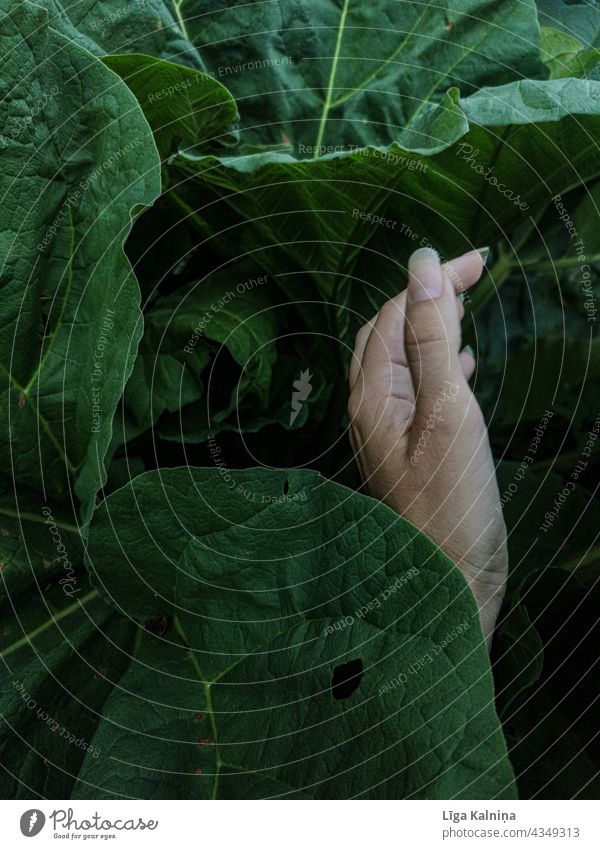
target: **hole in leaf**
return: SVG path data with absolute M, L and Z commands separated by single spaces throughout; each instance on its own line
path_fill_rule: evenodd
M 340 665 L 334 668 L 332 676 L 331 687 L 331 692 L 334 699 L 339 700 L 343 700 L 348 698 L 359 688 L 363 673 L 363 663 L 361 659 L 356 659 Z
M 283 486 L 283 494 L 286 495 L 289 493 L 289 481 L 286 479 Z

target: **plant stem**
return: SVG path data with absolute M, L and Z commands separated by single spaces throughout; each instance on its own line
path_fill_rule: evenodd
M 189 204 L 174 191 L 170 191 L 168 194 L 172 201 L 181 209 L 185 212 L 187 217 L 199 232 L 205 237 L 210 236 L 210 229 L 206 223 L 193 209 Z
M 469 313 L 473 316 L 483 308 L 502 284 L 510 275 L 514 269 L 521 266 L 512 259 L 528 240 L 531 234 L 537 227 L 537 223 L 544 210 L 539 210 L 535 218 L 531 217 L 529 223 L 525 226 L 518 239 L 510 248 L 502 241 L 497 245 L 498 258 L 494 266 L 488 270 L 485 278 L 475 289 L 469 304 Z
M 519 263 L 517 262 L 513 263 L 513 268 L 521 268 L 531 271 L 541 271 L 576 267 L 582 264 L 582 261 L 589 264 L 600 263 L 600 254 L 595 254 L 590 257 L 566 257 L 555 260 L 535 261 L 528 263 L 527 261 Z
M 14 511 L 7 508 L 0 508 L 0 514 L 15 519 L 40 524 L 48 524 L 46 518 L 26 511 Z M 79 535 L 81 531 L 77 526 L 63 521 L 53 519 L 52 524 L 70 533 Z

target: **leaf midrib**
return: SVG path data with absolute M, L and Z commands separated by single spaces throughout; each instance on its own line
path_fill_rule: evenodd
M 330 110 L 341 105 L 364 91 L 369 84 L 378 77 L 395 58 L 406 45 L 412 36 L 416 34 L 417 28 L 423 21 L 430 8 L 426 4 L 411 29 L 406 32 L 403 39 L 394 51 L 356 86 L 333 101 L 332 96 L 342 40 L 345 29 L 345 23 L 349 2 L 346 0 L 341 17 L 326 97 L 321 119 L 314 158 L 319 158 L 319 148 L 322 142 L 327 121 Z M 409 119 L 411 124 L 430 102 L 433 95 L 464 60 L 470 54 L 477 51 L 490 35 L 499 25 L 495 23 L 493 31 L 483 26 L 482 37 L 471 47 L 461 47 L 456 45 L 459 49 L 459 55 L 436 79 L 433 85 L 422 99 L 420 104 Z M 509 10 L 502 21 L 506 20 L 512 12 Z
M 357 86 L 349 92 L 343 95 L 333 102 L 331 108 L 335 108 L 355 96 L 360 92 L 364 90 L 367 85 L 379 76 L 387 65 L 394 60 L 397 55 L 406 45 L 409 39 L 415 34 L 417 26 L 421 23 L 429 7 L 425 5 L 423 11 L 416 20 L 411 30 L 406 32 L 403 39 L 396 49 L 370 74 Z
M 324 105 L 322 111 L 318 133 L 315 148 L 314 158 L 318 158 L 319 154 L 319 150 L 322 143 L 329 112 L 331 108 L 333 90 L 337 72 L 337 68 L 349 5 L 349 0 L 344 0 L 340 21 L 337 33 L 336 42 Z
M 24 635 L 24 636 L 9 646 L 0 653 L 0 658 L 3 660 L 26 645 L 30 645 L 32 641 L 54 624 L 58 623 L 78 610 L 79 608 L 95 598 L 98 594 L 97 590 L 92 590 L 82 598 L 77 600 L 67 607 L 55 614 L 51 614 L 50 618 L 43 623 Z

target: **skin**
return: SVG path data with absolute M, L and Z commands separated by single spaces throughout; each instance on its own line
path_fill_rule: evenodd
M 351 442 L 366 490 L 425 532 L 461 569 L 478 604 L 482 629 L 489 650 L 504 593 L 508 566 L 506 530 L 499 504 L 499 493 L 485 420 L 468 382 L 475 369 L 475 359 L 470 349 L 461 350 L 461 320 L 465 311 L 460 294 L 480 279 L 484 260 L 475 250 L 442 265 L 436 252 L 427 248 L 416 251 L 409 260 L 408 288 L 389 301 L 358 333 L 349 373 L 350 394 L 348 404 Z

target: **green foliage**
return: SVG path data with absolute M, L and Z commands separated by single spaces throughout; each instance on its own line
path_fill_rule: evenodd
M 348 4 L 347 0 L 250 4 L 183 0 L 137 4 L 8 0 L 0 18 L 4 95 L 0 108 L 2 276 L 0 542 L 0 637 L 1 671 L 0 796 L 66 798 L 511 798 L 521 796 L 596 797 L 600 750 L 589 716 L 599 692 L 594 675 L 599 566 L 597 313 L 600 294 L 598 13 L 588 4 L 502 2 Z M 403 287 L 408 253 L 429 243 L 447 257 L 490 243 L 490 267 L 468 300 L 464 337 L 479 349 L 474 387 L 489 424 L 509 538 L 511 573 L 489 668 L 473 599 L 460 573 L 419 530 L 362 494 L 347 438 L 346 377 L 355 331 Z
M 126 55 L 105 56 L 104 63 L 113 71 L 121 76 L 136 96 L 151 127 L 161 158 L 165 159 L 185 145 L 201 151 L 208 143 L 226 143 L 230 136 L 218 137 L 222 127 L 227 131 L 237 116 L 235 103 L 230 93 L 224 87 L 202 72 L 149 56 L 134 54 Z
M 585 77 L 600 63 L 600 52 L 596 48 L 584 49 L 580 41 L 572 36 L 549 27 L 541 29 L 541 55 L 551 74 L 552 79 L 571 77 Z
M 187 38 L 181 27 L 181 22 L 171 4 L 162 0 L 131 0 L 127 4 L 117 0 L 103 0 L 102 4 L 94 0 L 78 0 L 74 3 L 67 0 L 41 0 L 41 4 L 49 10 L 49 23 L 53 28 L 62 32 L 98 56 L 109 54 L 145 54 L 201 70 L 204 66 L 199 55 Z
M 121 248 L 131 226 L 131 213 L 142 204 L 151 204 L 160 191 L 159 163 L 153 139 L 135 98 L 100 62 L 89 60 L 89 54 L 48 25 L 45 11 L 29 4 L 12 3 L 0 22 L 4 72 L 12 84 L 3 105 L 3 166 L 0 178 L 4 200 L 0 213 L 2 262 L 1 427 L 3 473 L 49 496 L 66 500 L 72 485 L 87 517 L 105 477 L 104 460 L 112 433 L 112 417 L 132 368 L 141 329 L 139 288 Z M 44 120 L 26 121 L 24 116 L 36 109 L 44 111 Z M 92 385 L 98 389 L 98 404 L 89 403 Z M 28 40 L 28 51 L 23 55 L 22 39 Z M 50 61 L 57 52 L 64 61 Z
M 149 472 L 109 497 L 97 513 L 88 550 L 93 584 L 112 606 L 143 622 L 165 622 L 161 640 L 144 635 L 136 648 L 135 661 L 106 706 L 93 744 L 123 764 L 117 777 L 108 757 L 98 763 L 86 755 L 74 795 L 82 797 L 135 793 L 149 798 L 279 796 L 288 798 L 423 797 L 512 798 L 513 779 L 493 705 L 490 673 L 481 641 L 475 604 L 455 567 L 425 537 L 385 507 L 309 472 L 277 473 L 259 470 L 232 473 L 232 486 L 216 469 Z M 336 677 L 347 664 L 360 668 L 350 692 L 336 693 Z M 177 677 L 160 707 L 150 700 L 164 675 Z M 147 532 L 140 534 L 140 524 L 122 519 L 142 516 Z M 360 528 L 368 529 L 370 544 L 362 549 Z M 157 769 L 168 759 L 171 775 Z M 128 551 L 118 573 L 112 567 Z M 144 736 L 153 735 L 156 744 L 149 746 Z M 200 736 L 207 745 L 193 745 Z M 243 497 L 231 498 L 232 488 Z
M 447 8 L 445 4 L 384 1 L 380 3 L 350 3 L 346 0 L 308 0 L 300 10 L 292 0 L 255 7 L 240 0 L 184 0 L 179 4 L 192 42 L 197 46 L 207 65 L 243 105 L 246 126 L 255 127 L 260 142 L 281 142 L 283 133 L 292 141 L 296 155 L 304 152 L 295 146 L 387 145 L 412 128 L 426 145 L 433 143 L 421 126 L 434 104 L 443 100 L 446 91 L 456 85 L 467 95 L 483 86 L 504 84 L 524 77 L 542 78 L 544 71 L 537 49 L 539 33 L 533 0 L 486 4 L 476 0 L 460 0 Z M 445 143 L 448 131 L 441 131 L 436 138 Z

